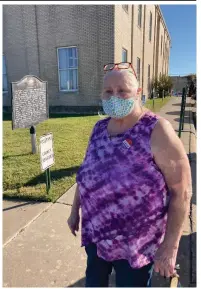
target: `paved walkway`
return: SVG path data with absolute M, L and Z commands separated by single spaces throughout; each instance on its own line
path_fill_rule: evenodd
M 70 213 L 74 192 L 75 185 L 70 190 L 63 195 L 55 204 L 47 203 L 20 202 L 4 201 L 3 204 L 3 287 L 84 287 L 84 281 L 86 258 L 84 248 L 80 248 L 80 232 L 76 238 L 69 232 L 66 221 Z M 193 195 L 190 216 L 186 222 L 178 256 L 178 262 L 181 266 L 181 280 L 183 287 L 195 286 L 196 279 L 195 270 L 195 261 L 196 211 L 196 153 L 194 128 L 190 120 L 189 123 L 190 105 L 187 103 L 184 129 L 192 132 L 182 132 L 182 140 L 191 163 L 193 182 Z M 179 115 L 181 99 L 173 97 L 168 104 L 164 106 L 159 114 L 169 120 L 176 130 L 179 126 Z M 161 278 L 153 277 L 153 286 L 157 287 L 162 286 L 168 287 L 168 283 Z M 112 287 L 114 277 L 113 275 L 110 282 Z

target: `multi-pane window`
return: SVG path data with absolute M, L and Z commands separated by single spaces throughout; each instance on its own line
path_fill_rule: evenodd
M 149 25 L 149 41 L 151 41 L 152 37 L 152 12 L 150 12 Z
M 140 58 L 137 57 L 137 78 L 140 85 Z
M 138 5 L 138 25 L 141 29 L 142 23 L 142 5 Z
M 6 68 L 5 57 L 3 54 L 3 60 L 2 58 L 3 62 L 3 92 L 7 92 L 8 90 L 7 74 Z
M 122 62 L 127 62 L 127 50 L 123 48 L 122 51 Z
M 123 9 L 128 13 L 128 5 L 122 5 Z
M 59 80 L 59 90 L 62 91 L 77 91 L 78 89 L 78 54 L 77 47 L 68 47 L 64 48 L 58 48 L 58 60 Z

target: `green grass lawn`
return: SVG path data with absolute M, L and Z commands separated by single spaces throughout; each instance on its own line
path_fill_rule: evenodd
M 156 112 L 160 111 L 161 107 L 167 103 L 170 99 L 170 97 L 165 97 L 163 101 L 161 98 L 154 99 L 154 108 L 153 105 L 153 99 L 148 99 L 145 106 L 149 109 L 155 112 Z
M 31 153 L 31 145 L 29 129 L 19 129 L 12 131 L 11 122 L 8 118 L 3 121 L 3 196 L 9 198 L 13 198 L 30 199 L 44 201 L 55 201 L 67 190 L 75 183 L 75 179 L 76 173 L 84 157 L 89 137 L 94 124 L 100 119 L 100 116 L 66 116 L 60 117 L 56 116 L 36 126 L 37 143 L 39 144 L 39 137 L 49 132 L 53 132 L 54 144 L 55 164 L 51 168 L 51 189 L 48 195 L 46 192 L 45 172 L 41 172 L 40 165 L 40 159 L 39 154 L 33 155 Z M 162 99 L 156 99 L 154 112 L 157 112 L 171 98 L 167 97 L 162 103 Z M 148 100 L 145 106 L 153 111 L 152 100 Z

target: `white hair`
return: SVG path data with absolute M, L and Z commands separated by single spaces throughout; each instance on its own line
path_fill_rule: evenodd
M 130 69 L 124 69 L 126 70 L 123 69 L 118 71 L 120 71 L 120 73 L 122 73 L 127 74 L 129 78 L 130 78 L 132 82 L 134 87 L 137 89 L 139 88 L 139 84 L 132 70 Z
M 105 82 L 105 78 L 109 76 L 111 72 L 112 73 L 119 73 L 127 75 L 125 76 L 129 78 L 130 78 L 131 81 L 133 86 L 137 91 L 139 87 L 139 84 L 132 70 L 130 69 L 121 69 L 119 70 L 115 70 L 109 71 L 109 72 L 105 74 L 104 79 Z

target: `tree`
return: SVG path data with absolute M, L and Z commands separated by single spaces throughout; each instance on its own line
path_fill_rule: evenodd
M 189 89 L 188 92 L 188 96 L 191 97 L 194 95 L 195 97 L 196 93 L 196 74 L 190 74 L 188 75 L 187 76 L 187 81 Z
M 170 76 L 168 76 L 164 74 L 158 77 L 160 78 L 157 78 L 157 77 L 153 80 L 152 84 L 152 88 L 154 88 L 156 93 L 160 95 L 158 96 L 161 97 L 163 96 L 163 90 L 164 92 L 164 96 L 166 96 L 172 88 L 173 86 L 172 80 L 171 80 Z
M 188 76 L 187 74 L 187 79 L 189 86 L 191 83 L 192 82 L 196 83 L 196 74 L 189 74 Z

